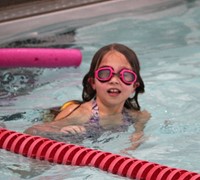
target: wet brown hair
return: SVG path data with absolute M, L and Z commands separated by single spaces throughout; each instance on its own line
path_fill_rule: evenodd
M 93 79 L 95 70 L 98 68 L 103 58 L 108 52 L 113 50 L 117 51 L 125 56 L 131 66 L 133 71 L 137 74 L 137 81 L 139 85 L 135 90 L 135 94 L 132 98 L 128 98 L 125 103 L 124 105 L 127 109 L 131 109 L 140 110 L 140 106 L 138 102 L 138 94 L 140 93 L 144 93 L 144 83 L 140 75 L 140 65 L 137 56 L 133 50 L 126 46 L 122 44 L 114 43 L 115 44 L 110 44 L 103 47 L 98 50 L 93 57 L 88 73 L 84 76 L 82 83 L 83 87 L 82 98 L 84 102 L 89 101 L 95 97 L 96 93 L 96 91 L 92 88 L 91 83 L 91 79 Z

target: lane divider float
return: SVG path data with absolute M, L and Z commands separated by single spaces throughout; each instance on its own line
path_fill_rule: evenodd
M 68 165 L 87 166 L 95 167 L 108 172 L 133 179 L 142 180 L 200 180 L 200 174 L 181 169 L 173 168 L 155 163 L 128 157 L 122 156 L 120 155 L 84 147 L 72 144 L 67 144 L 63 142 L 59 142 L 38 136 L 34 136 L 5 129 L 6 128 L 0 128 L 0 148 L 10 151 L 14 153 L 20 154 L 27 157 L 34 158 L 60 164 Z

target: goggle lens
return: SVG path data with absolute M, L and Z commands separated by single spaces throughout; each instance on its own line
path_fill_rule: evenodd
M 134 74 L 130 72 L 125 72 L 124 70 L 123 75 L 123 77 L 126 82 L 130 82 L 130 83 L 134 82 L 135 78 L 135 75 Z
M 106 80 L 110 78 L 111 74 L 111 73 L 110 69 L 99 69 L 98 73 L 97 74 L 98 78 L 104 80 Z

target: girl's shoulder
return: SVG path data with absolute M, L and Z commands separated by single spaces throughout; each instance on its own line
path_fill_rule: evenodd
M 73 117 L 83 114 L 84 111 L 89 108 L 89 102 L 74 101 L 73 99 L 73 101 L 69 101 L 63 104 L 63 105 L 60 109 L 61 112 L 57 115 L 55 119 L 54 119 L 55 121 L 64 119 L 70 116 L 71 117 Z
M 140 111 L 134 110 L 130 110 L 129 108 L 128 112 L 130 116 L 131 115 L 136 121 L 136 122 L 140 121 L 138 122 L 143 123 L 145 124 L 151 117 L 151 114 L 146 110 L 141 111 L 139 110 Z
M 144 124 L 148 123 L 147 122 L 151 117 L 151 113 L 150 113 L 146 110 L 142 110 L 144 111 L 139 111 L 137 115 L 138 124 L 139 123 Z
M 68 109 L 70 107 L 75 107 L 81 104 L 82 102 L 74 100 L 70 100 L 72 101 L 68 101 L 65 103 L 60 107 L 60 111 L 62 111 Z
M 57 113 L 59 114 L 55 117 L 54 121 L 55 119 L 55 121 L 62 120 L 68 116 L 74 111 L 81 105 L 81 101 L 80 103 L 76 101 L 71 100 L 73 101 L 69 101 L 63 104 L 60 108 L 60 113 Z

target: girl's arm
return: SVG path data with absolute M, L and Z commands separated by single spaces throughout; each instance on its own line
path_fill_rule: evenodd
M 143 142 L 144 138 L 143 139 L 144 134 L 144 130 L 145 126 L 149 119 L 150 119 L 151 115 L 148 111 L 144 110 L 145 111 L 141 111 L 137 112 L 136 119 L 136 121 L 134 125 L 135 130 L 131 137 L 130 138 L 132 144 L 131 147 L 130 147 L 125 150 L 133 150 L 135 149 Z
M 75 132 L 79 132 L 79 130 L 78 126 L 76 127 L 73 125 L 77 123 L 75 118 L 67 118 L 70 114 L 76 110 L 79 106 L 78 104 L 71 104 L 63 110 L 56 116 L 54 120 L 50 122 L 46 122 L 42 124 L 38 124 L 33 126 L 29 128 L 24 131 L 25 133 L 35 135 L 39 135 L 47 132 L 50 133 L 61 133 L 59 132 L 66 133 Z M 82 130 L 82 126 L 80 129 L 81 130 Z
M 49 132 L 56 133 L 60 132 L 60 127 L 57 125 L 53 123 L 55 122 L 46 122 L 48 123 L 38 124 L 33 126 L 25 130 L 24 133 L 30 134 L 33 135 L 41 135 L 42 133 Z
M 35 125 L 25 130 L 24 133 L 34 135 L 38 135 L 43 136 L 47 133 L 56 134 L 60 133 L 69 134 L 78 134 L 85 133 L 86 131 L 85 127 L 81 125 L 68 125 L 58 122 L 57 121 L 55 125 L 53 121 L 52 123 L 48 123 Z

